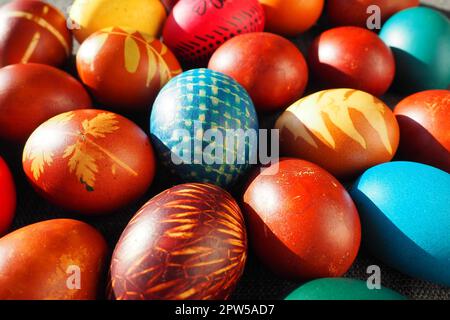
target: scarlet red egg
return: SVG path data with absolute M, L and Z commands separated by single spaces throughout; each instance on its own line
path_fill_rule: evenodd
M 12 1 L 0 8 L 0 67 L 12 64 L 29 62 L 46 64 L 54 66 L 61 66 L 72 53 L 72 37 L 71 33 L 66 26 L 66 19 L 60 11 L 47 3 L 40 1 Z
M 295 280 L 341 276 L 349 269 L 356 257 L 360 246 L 361 232 L 359 216 L 354 203 L 345 189 L 334 177 L 316 165 L 303 160 L 284 158 L 269 167 L 257 171 L 250 180 L 243 196 L 243 203 L 251 241 L 254 250 L 263 263 L 276 273 L 284 277 Z
M 251 33 L 238 36 L 228 41 L 215 52 L 210 60 L 208 68 L 221 72 L 230 76 L 242 85 L 249 93 L 257 109 L 261 111 L 274 111 L 285 108 L 297 100 L 302 96 L 308 81 L 308 69 L 303 56 L 297 47 L 285 38 L 269 33 Z
M 383 23 L 390 17 L 396 13 L 402 10 L 419 5 L 419 0 L 394 0 L 396 1 L 388 0 L 329 0 L 327 6 L 328 15 L 332 24 L 340 26 L 350 26 L 367 27 L 368 20 L 375 14 L 380 14 L 380 22 Z M 379 11 L 368 10 L 372 6 L 378 6 Z
M 450 173 L 450 90 L 430 90 L 414 94 L 404 99 L 396 106 L 394 112 L 400 125 L 400 147 L 399 151 L 401 155 L 409 160 L 425 163 L 439 168 Z
M 77 69 L 82 82 L 88 87 L 96 99 L 103 105 L 122 111 L 147 111 L 161 88 L 173 77 L 182 72 L 181 68 L 176 58 L 164 44 L 154 37 L 130 29 L 114 27 L 97 32 L 84 41 L 77 54 Z
M 213 52 L 223 43 L 238 34 L 263 31 L 265 18 L 263 9 L 257 0 L 226 0 L 213 1 L 201 0 L 180 0 L 177 4 L 168 18 L 163 31 L 163 36 L 164 42 L 175 54 L 182 62 L 196 67 L 206 65 Z
M 243 272 L 247 255 L 247 240 L 245 226 L 242 214 L 236 201 L 225 191 L 213 185 L 205 184 L 184 184 L 172 188 L 158 195 L 148 202 L 133 218 L 123 233 L 113 254 L 111 268 L 111 298 L 123 300 L 207 300 L 225 299 L 230 296 Z
M 0 300 L 93 300 L 98 298 L 99 288 L 107 252 L 107 245 L 101 234 L 89 225 L 79 221 L 63 219 L 59 219 L 41 222 L 24 227 L 9 234 L 0 239 Z
M 11 142 L 24 143 L 29 136 L 39 125 L 55 115 L 71 110 L 90 107 L 92 103 L 88 94 L 81 84 L 75 79 L 66 73 L 55 68 L 49 66 L 37 64 L 18 64 L 5 67 L 0 70 L 0 139 Z
M 14 182 L 13 177 L 7 165 L 0 156 L 0 237 L 7 231 L 11 224 L 13 220 L 14 215 L 16 206 L 16 195 L 15 186 Z
M 136 200 L 146 192 L 152 182 L 155 171 L 155 160 L 152 147 L 146 134 L 135 124 L 126 118 L 110 112 L 98 110 L 78 110 L 59 115 L 42 124 L 30 137 L 25 146 L 23 156 L 23 168 L 29 180 L 38 192 L 51 202 L 72 212 L 90 215 L 106 213 L 117 210 Z
M 316 38 L 310 48 L 308 60 L 313 76 L 320 81 L 327 88 L 349 88 L 361 90 L 372 94 L 376 96 L 381 96 L 388 90 L 394 80 L 395 72 L 395 62 L 394 57 L 389 47 L 374 33 L 365 29 L 354 27 L 340 27 L 325 31 L 320 36 Z

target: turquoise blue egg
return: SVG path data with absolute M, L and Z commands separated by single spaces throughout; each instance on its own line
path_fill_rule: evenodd
M 423 7 L 417 7 L 401 11 L 390 18 L 382 28 L 380 35 L 381 39 L 392 49 L 395 56 L 397 68 L 397 76 L 396 80 L 399 85 L 412 91 L 419 91 L 431 89 L 446 89 L 450 84 L 450 61 L 449 57 L 450 49 L 450 21 L 445 15 L 435 10 Z
M 374 255 L 387 264 L 410 276 L 443 285 L 450 286 L 450 174 L 427 165 L 410 162 L 392 162 L 373 167 L 364 173 L 352 188 L 351 195 L 357 206 L 361 217 L 363 242 Z
M 407 298 L 392 290 L 384 287 L 378 289 L 369 289 L 367 282 L 355 279 L 341 278 L 324 278 L 308 282 L 292 292 L 285 300 L 405 300 Z
M 195 69 L 183 73 L 170 81 L 160 92 L 153 106 L 150 122 L 150 131 L 152 140 L 162 163 L 186 182 L 201 182 L 212 183 L 222 187 L 230 187 L 241 177 L 246 174 L 256 159 L 259 129 L 257 115 L 251 99 L 245 89 L 229 76 L 207 69 Z M 249 135 L 238 138 L 234 135 L 238 130 Z

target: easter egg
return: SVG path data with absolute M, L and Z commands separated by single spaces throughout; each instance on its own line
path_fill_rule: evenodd
M 63 13 L 49 4 L 39 1 L 12 1 L 0 8 L 0 68 L 4 66 L 19 63 L 38 63 L 56 66 L 61 66 L 72 53 L 72 37 L 71 33 L 66 26 L 66 19 Z
M 180 0 L 177 4 L 168 18 L 163 31 L 164 42 L 175 54 L 183 63 L 198 67 L 206 65 L 213 52 L 224 42 L 238 34 L 263 31 L 265 18 L 263 10 L 257 0 L 249 0 L 245 1 L 237 0 L 221 0 L 217 1 L 197 0 Z
M 415 7 L 419 5 L 419 0 L 398 0 L 394 1 L 390 0 L 328 0 L 327 9 L 328 16 L 332 24 L 340 26 L 350 26 L 367 27 L 367 23 L 373 23 L 378 22 L 383 23 L 391 16 L 400 11 L 411 7 Z M 379 18 L 372 18 L 379 13 Z M 379 8 L 374 8 L 373 6 L 377 6 Z
M 377 96 L 383 95 L 389 88 L 394 80 L 395 72 L 395 62 L 394 57 L 391 51 L 376 34 L 368 30 L 357 27 L 338 27 L 326 31 L 316 38 L 309 50 L 308 60 L 313 76 L 318 80 L 327 88 L 349 88 L 361 90 Z
M 323 10 L 324 4 L 324 0 L 259 0 L 260 4 L 263 6 L 266 18 L 266 31 L 275 33 L 291 37 L 293 37 L 310 29 L 318 20 Z
M 125 1 L 121 0 L 75 0 L 71 8 L 70 13 L 71 23 L 75 37 L 81 43 L 90 35 L 102 29 L 112 27 L 126 27 L 153 36 L 158 37 L 161 31 L 167 16 L 164 5 L 158 0 L 129 0 Z
M 297 100 L 302 96 L 308 81 L 308 69 L 302 54 L 296 46 L 288 40 L 276 35 L 268 33 L 251 33 L 238 36 L 226 42 L 212 56 L 208 68 L 229 75 L 242 85 L 249 93 L 257 109 L 261 111 L 274 111 L 285 108 Z
M 16 206 L 16 195 L 15 186 L 14 182 L 13 177 L 7 165 L 4 160 L 0 156 L 0 237 L 7 231 L 11 224 L 13 220 L 14 215 Z
M 359 217 L 355 205 L 346 190 L 336 179 L 323 169 L 312 163 L 297 159 L 284 158 L 266 168 L 258 169 L 249 181 L 243 197 L 243 205 L 251 242 L 255 252 L 262 262 L 278 275 L 294 280 L 341 276 L 350 268 L 358 253 L 361 235 Z
M 228 299 L 244 270 L 247 254 L 247 242 L 245 225 L 242 214 L 236 201 L 225 191 L 215 186 L 207 184 L 186 184 L 176 186 L 154 197 L 135 215 L 123 233 L 113 253 L 111 268 L 111 297 L 120 300 L 215 300 Z
M 428 164 L 439 168 L 450 173 L 450 91 L 446 90 L 430 90 L 411 95 L 400 102 L 396 107 L 394 111 L 400 127 L 400 133 L 401 139 L 399 151 L 402 156 L 407 159 Z
M 417 7 L 404 10 L 394 15 L 386 22 L 381 31 L 380 36 L 383 41 L 391 48 L 395 56 L 397 68 L 396 82 L 399 86 L 408 91 L 420 91 L 432 89 L 447 89 L 450 84 L 450 59 L 448 59 L 448 52 L 450 52 L 450 23 L 448 18 L 443 14 L 433 9 L 421 7 Z
M 361 91 L 349 89 L 332 89 L 313 94 L 302 99 L 295 103 L 284 112 L 277 121 L 275 127 L 280 130 L 280 145 L 281 151 L 284 155 L 304 159 L 317 164 L 339 178 L 350 178 L 373 166 L 385 162 L 391 161 L 395 154 L 399 143 L 399 127 L 395 117 L 392 112 L 382 101 L 367 93 Z
M 75 79 L 66 73 L 55 68 L 49 66 L 37 64 L 18 64 L 5 67 L 0 70 L 0 139 L 15 143 L 24 143 L 32 132 L 42 123 L 52 117 L 64 112 L 82 108 L 89 108 L 92 103 L 88 94 L 81 84 Z
M 77 54 L 77 67 L 79 75 L 82 81 L 90 90 L 99 103 L 118 110 L 131 111 L 147 111 L 148 107 L 154 100 L 160 89 L 174 76 L 181 73 L 181 68 L 177 60 L 164 44 L 157 39 L 133 30 L 115 27 L 96 32 L 84 41 Z
M 80 221 L 60 219 L 36 223 L 15 231 L 0 239 L 0 300 L 93 300 L 97 298 L 107 251 L 107 245 L 101 234 L 92 227 Z
M 49 201 L 71 212 L 92 215 L 111 212 L 117 210 L 134 201 L 143 195 L 151 184 L 155 171 L 155 162 L 153 150 L 146 134 L 135 124 L 126 118 L 110 112 L 98 110 L 79 110 L 61 114 L 50 119 L 35 130 L 25 145 L 23 156 L 23 167 L 27 177 L 35 189 Z
M 383 287 L 379 289 L 369 289 L 367 282 L 354 279 L 342 278 L 325 278 L 311 281 L 303 285 L 291 293 L 285 300 L 368 300 L 406 300 L 406 298 L 393 290 Z
M 258 125 L 258 121 L 255 109 L 251 100 L 247 93 L 235 80 L 221 73 L 206 69 L 195 69 L 184 73 L 173 79 L 162 89 L 153 106 L 150 122 L 151 137 L 158 154 L 163 164 L 184 181 L 189 182 L 206 182 L 225 187 L 230 187 L 249 170 L 251 164 L 256 164 Z
M 410 162 L 393 162 L 380 165 L 370 169 L 364 173 L 352 188 L 351 194 L 360 212 L 365 244 L 374 256 L 402 272 L 415 278 L 419 278 L 440 284 L 450 286 L 450 240 L 449 236 L 450 224 L 450 175 L 436 168 L 422 164 Z

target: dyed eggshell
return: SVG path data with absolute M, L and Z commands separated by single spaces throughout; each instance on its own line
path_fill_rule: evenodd
M 18 64 L 5 67 L 0 70 L 0 139 L 11 142 L 24 143 L 32 132 L 42 123 L 54 116 L 64 112 L 82 108 L 87 108 L 91 107 L 92 102 L 87 92 L 79 82 L 68 74 L 55 68 L 49 66 L 37 64 Z
M 71 32 L 67 29 L 64 14 L 52 6 L 44 2 L 38 1 L 13 1 L 0 8 L 0 67 L 18 63 L 40 63 L 60 67 L 72 53 L 72 37 Z
M 368 288 L 366 281 L 344 278 L 325 278 L 311 281 L 303 285 L 291 293 L 285 300 L 349 300 L 353 301 L 364 300 L 406 300 L 406 298 L 393 290 L 383 287 L 380 289 L 376 289 L 372 290 Z
M 257 0 L 226 0 L 213 1 L 201 0 L 180 0 L 168 18 L 164 28 L 163 34 L 164 42 L 175 54 L 182 62 L 197 67 L 206 65 L 213 52 L 223 43 L 238 34 L 263 31 L 265 18 L 263 10 Z
M 7 165 L 4 160 L 0 156 L 0 236 L 2 236 L 8 229 L 12 223 L 16 207 L 16 195 L 15 186 L 14 182 L 13 177 Z
M 446 90 L 431 90 L 414 94 L 401 101 L 396 107 L 394 111 L 400 127 L 400 145 L 399 152 L 406 159 L 425 163 L 439 168 L 450 173 L 450 91 Z
M 70 16 L 74 34 L 77 40 L 81 43 L 92 34 L 105 28 L 118 26 L 130 28 L 149 35 L 157 37 L 159 36 L 167 16 L 164 5 L 158 0 L 129 0 L 125 1 L 121 0 L 75 0 L 70 11 Z
M 224 187 L 230 187 L 250 169 L 251 160 L 256 153 L 257 146 L 249 139 L 242 140 L 226 148 L 227 130 L 241 130 L 258 134 L 259 125 L 255 109 L 251 100 L 246 91 L 233 79 L 221 73 L 207 69 L 195 69 L 184 73 L 173 79 L 162 89 L 153 106 L 150 122 L 151 137 L 162 163 L 185 182 L 205 182 Z M 208 140 L 206 132 L 223 137 L 214 142 L 214 138 Z M 208 151 L 213 144 L 217 152 L 215 157 Z M 234 160 L 229 161 L 224 158 L 228 155 L 232 156 Z M 245 150 L 245 156 L 239 151 Z M 220 158 L 220 150 L 224 157 Z
M 399 127 L 395 117 L 392 112 L 382 101 L 367 93 L 361 91 L 348 89 L 333 89 L 316 93 L 302 99 L 295 103 L 284 112 L 277 121 L 275 127 L 280 130 L 280 146 L 282 154 L 307 160 L 317 164 L 339 178 L 350 178 L 375 165 L 392 160 L 397 150 L 399 142 Z
M 449 236 L 450 224 L 450 174 L 435 168 L 422 164 L 410 162 L 393 162 L 380 165 L 370 169 L 364 173 L 352 188 L 351 194 L 360 212 L 364 236 L 363 240 L 372 254 L 390 266 L 415 278 L 419 278 L 443 285 L 450 286 L 450 240 Z
M 107 252 L 107 245 L 101 234 L 90 226 L 80 221 L 62 219 L 46 221 L 31 225 L 15 231 L 0 239 L 0 300 L 93 300 L 97 298 L 99 287 L 99 283 Z M 80 289 L 76 287 L 77 283 L 73 278 L 80 276 Z
M 396 1 L 388 0 L 328 0 L 327 7 L 328 16 L 332 24 L 340 26 L 356 26 L 365 28 L 369 19 L 374 15 L 373 11 L 367 12 L 369 7 L 374 5 L 380 8 L 381 21 L 379 22 L 383 23 L 391 16 L 400 11 L 411 7 L 415 7 L 419 5 L 420 0 L 394 0 Z
M 215 186 L 206 184 L 186 184 L 173 187 L 150 200 L 133 218 L 122 235 L 113 254 L 111 268 L 111 298 L 126 300 L 210 300 L 228 299 L 244 270 L 247 254 L 247 241 L 245 225 L 242 214 L 235 200 L 225 191 Z
M 340 27 L 327 30 L 315 39 L 309 50 L 308 61 L 313 76 L 323 84 L 327 88 L 349 88 L 361 90 L 377 96 L 383 95 L 389 88 L 394 80 L 395 72 L 395 62 L 394 57 L 391 51 L 375 33 L 358 27 Z
M 126 28 L 111 28 L 97 32 L 84 41 L 77 54 L 77 67 L 79 75 L 82 81 L 90 90 L 99 103 L 118 110 L 137 111 L 147 111 L 148 107 L 154 100 L 160 89 L 174 76 L 182 72 L 180 65 L 175 57 L 162 42 L 150 36 Z
M 238 36 L 228 41 L 215 52 L 210 60 L 208 68 L 229 75 L 242 85 L 249 93 L 257 109 L 261 111 L 274 111 L 285 108 L 297 100 L 302 96 L 308 81 L 308 68 L 302 54 L 296 46 L 286 39 L 270 33 L 251 33 Z
M 310 29 L 318 20 L 323 10 L 324 4 L 324 0 L 258 0 L 264 9 L 266 18 L 266 31 L 272 32 L 286 36 L 293 37 Z
M 31 136 L 25 146 L 23 156 L 23 168 L 30 182 L 40 194 L 51 202 L 72 212 L 90 215 L 113 212 L 136 200 L 145 193 L 152 181 L 155 171 L 155 162 L 153 150 L 147 136 L 137 125 L 125 118 L 116 114 L 99 110 L 79 110 L 59 115 L 42 124 Z
M 383 41 L 391 48 L 394 53 L 397 67 L 396 82 L 398 86 L 408 91 L 419 91 L 435 89 L 447 89 L 450 84 L 450 59 L 447 58 L 450 51 L 450 21 L 445 15 L 435 10 L 421 7 L 404 10 L 394 15 L 386 22 L 381 31 L 380 36 Z
M 295 280 L 342 276 L 351 266 L 357 255 L 361 237 L 359 216 L 354 204 L 344 187 L 326 171 L 315 165 L 303 160 L 285 158 L 261 171 L 257 170 L 255 175 L 251 178 L 243 196 L 243 202 L 251 243 L 258 257 L 274 272 L 284 277 Z

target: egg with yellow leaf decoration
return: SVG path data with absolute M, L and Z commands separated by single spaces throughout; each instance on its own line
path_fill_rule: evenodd
M 276 128 L 280 130 L 280 148 L 284 155 L 300 158 L 316 163 L 336 176 L 343 179 L 350 178 L 373 166 L 392 160 L 397 150 L 399 142 L 399 126 L 392 111 L 380 100 L 368 93 L 352 89 L 330 89 L 312 94 L 296 102 L 284 112 L 276 122 Z
M 154 178 L 155 170 L 155 159 L 153 150 L 147 135 L 135 124 L 129 120 L 119 115 L 107 111 L 82 109 L 61 114 L 48 120 L 36 129 L 25 145 L 23 156 L 23 166 L 26 176 L 35 189 L 39 193 L 50 202 L 72 213 L 91 215 L 108 213 L 118 210 L 136 200 L 145 193 Z
M 149 35 L 131 29 L 114 27 L 99 31 L 90 36 L 81 46 L 77 55 L 77 67 L 79 75 L 82 81 L 89 89 L 98 102 L 115 110 L 130 112 L 146 111 L 151 104 L 162 87 L 173 77 L 182 72 L 181 67 L 176 58 L 168 48 L 159 40 Z
M 102 29 L 117 26 L 128 27 L 153 36 L 158 37 L 162 30 L 163 25 L 167 18 L 166 9 L 160 0 L 75 0 L 70 9 L 70 19 L 67 27 L 73 30 L 76 39 L 81 43 L 92 34 Z

